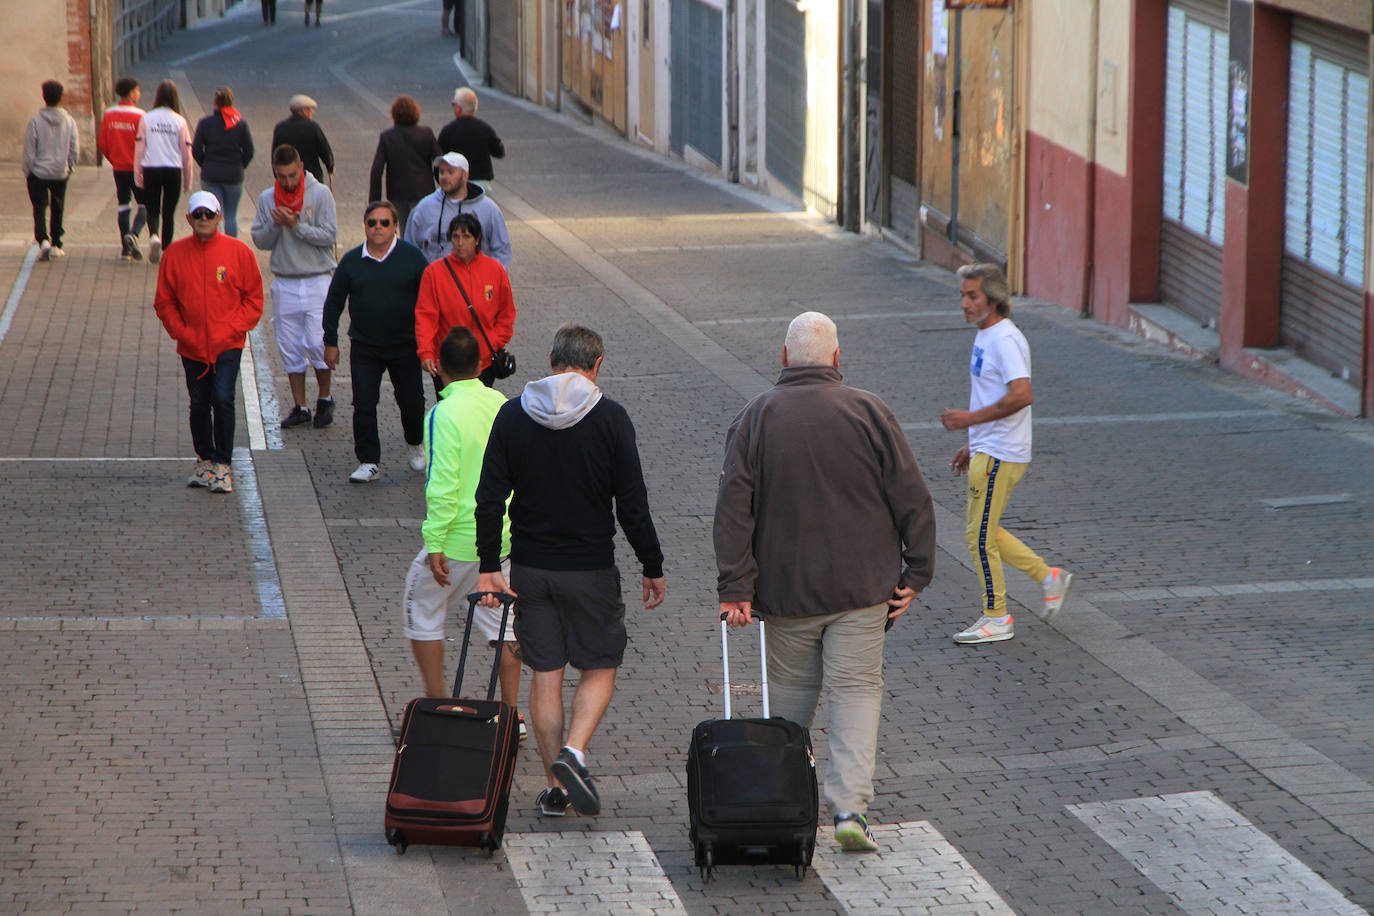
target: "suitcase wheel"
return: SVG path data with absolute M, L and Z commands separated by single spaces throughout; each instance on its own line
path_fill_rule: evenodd
M 499 847 L 499 842 L 492 833 L 483 831 L 478 838 L 478 846 L 486 851 L 488 858 L 492 857 L 495 851 Z
M 404 854 L 408 848 L 408 844 L 403 833 L 395 828 L 390 828 L 386 830 L 386 841 L 394 847 L 398 855 Z
M 702 883 L 707 883 L 711 880 L 714 866 L 714 855 L 712 850 L 709 846 L 702 844 L 697 847 L 696 854 L 696 864 L 699 866 Z

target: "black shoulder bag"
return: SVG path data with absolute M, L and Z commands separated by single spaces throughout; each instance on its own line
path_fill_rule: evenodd
M 517 368 L 516 358 L 504 347 L 498 350 L 493 348 L 489 339 L 486 334 L 481 321 L 472 304 L 463 286 L 445 257 L 443 261 L 446 268 L 450 274 L 464 299 L 478 329 L 492 356 L 491 364 L 494 377 L 498 379 L 503 379 L 513 375 Z

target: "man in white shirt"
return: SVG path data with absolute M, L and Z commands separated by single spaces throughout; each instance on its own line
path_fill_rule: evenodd
M 1037 554 L 1001 526 L 1001 518 L 1014 489 L 1031 462 L 1032 420 L 1031 360 L 1027 340 L 1011 320 L 1010 289 L 1000 268 L 993 264 L 977 263 L 960 267 L 962 309 L 967 322 L 978 327 L 970 361 L 971 392 L 968 410 L 944 409 L 941 420 L 947 430 L 969 429 L 968 442 L 955 454 L 950 467 L 956 474 L 969 473 L 966 537 L 982 592 L 983 617 L 953 637 L 957 644 L 974 644 L 1007 640 L 1014 637 L 1013 619 L 1007 610 L 1002 560 L 1041 583 L 1047 620 L 1062 607 L 1074 575 L 1061 567 L 1050 567 Z

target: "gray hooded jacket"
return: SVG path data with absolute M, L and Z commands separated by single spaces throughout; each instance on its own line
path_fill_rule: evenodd
M 272 214 L 275 204 L 274 186 L 267 189 L 259 197 L 251 233 L 254 243 L 260 250 L 271 250 L 270 269 L 275 277 L 297 278 L 330 273 L 336 268 L 334 249 L 337 232 L 335 202 L 328 188 L 307 171 L 302 175 L 305 182 L 303 208 L 296 226 L 288 230 L 273 222 Z
M 25 175 L 48 180 L 60 181 L 69 177 L 77 163 L 79 150 L 77 125 L 73 117 L 64 109 L 57 107 L 45 107 L 32 117 L 27 125 L 22 156 L 22 170 Z
M 404 238 L 423 252 L 430 264 L 451 253 L 451 245 L 447 235 L 448 224 L 460 213 L 467 212 L 476 216 L 482 229 L 481 252 L 495 259 L 509 271 L 511 256 L 511 247 L 507 227 L 501 210 L 479 185 L 469 181 L 467 195 L 462 201 L 450 200 L 441 188 L 422 199 L 413 209 L 405 227 Z

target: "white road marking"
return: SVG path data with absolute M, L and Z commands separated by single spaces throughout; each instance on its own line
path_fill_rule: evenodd
M 244 356 L 248 363 L 253 385 L 256 392 L 256 414 L 249 414 L 250 432 L 250 444 L 252 441 L 252 425 L 255 419 L 264 445 L 253 444 L 253 448 L 279 449 L 283 446 L 280 429 L 280 411 L 269 367 L 267 348 L 260 326 L 249 332 L 249 346 Z M 250 381 L 246 377 L 240 380 L 244 386 L 245 406 L 248 401 L 247 387 Z
M 1196 792 L 1067 806 L 1069 810 L 1188 913 L 1225 914 L 1297 914 L 1322 913 L 1331 916 L 1355 916 L 1366 913 L 1211 792 Z
M 1096 603 L 1169 600 L 1179 598 L 1220 598 L 1234 596 L 1302 592 L 1324 592 L 1374 589 L 1374 577 L 1332 578 L 1308 580 L 1285 580 L 1207 585 L 1176 585 L 1139 587 L 1083 593 L 1083 599 Z
M 244 349 L 241 360 L 240 385 L 245 407 L 245 421 L 248 429 L 250 448 L 257 450 L 263 450 L 267 448 L 265 429 L 256 371 L 256 363 L 251 344 Z
M 1124 423 L 1207 421 L 1239 419 L 1251 419 L 1282 416 L 1278 411 L 1262 409 L 1244 409 L 1224 411 L 1205 411 L 1143 414 L 1125 414 L 1086 416 L 1035 416 L 1035 425 L 1090 425 Z M 940 420 L 901 423 L 902 430 L 909 431 L 943 430 Z
M 532 916 L 568 911 L 686 916 L 687 911 L 642 833 L 637 831 L 543 832 L 506 835 L 503 844 L 510 868 Z
M 812 865 L 834 897 L 850 914 L 909 916 L 944 913 L 953 910 L 965 914 L 1014 914 L 1013 910 L 967 860 L 927 821 L 912 821 L 890 825 L 872 824 L 872 829 L 881 849 L 875 854 L 846 853 L 835 847 L 832 828 L 822 827 L 817 836 L 817 850 Z
M 859 320 L 914 319 L 929 318 L 949 318 L 949 310 L 937 310 L 915 311 L 908 310 L 890 312 L 847 314 L 837 314 L 827 313 L 835 322 Z M 694 321 L 697 326 L 716 326 L 746 324 L 769 323 L 788 324 L 796 315 L 787 315 L 750 317 L 704 320 Z M 632 249 L 621 249 L 627 251 Z
M 262 617 L 286 619 L 286 611 L 271 541 L 268 530 L 251 451 L 237 447 L 234 451 L 234 490 L 244 515 L 243 529 L 248 535 L 253 561 L 255 583 Z
M 0 315 L 0 344 L 4 341 L 19 303 L 25 290 L 34 265 L 37 261 L 40 247 L 31 243 L 7 298 L 4 310 Z

